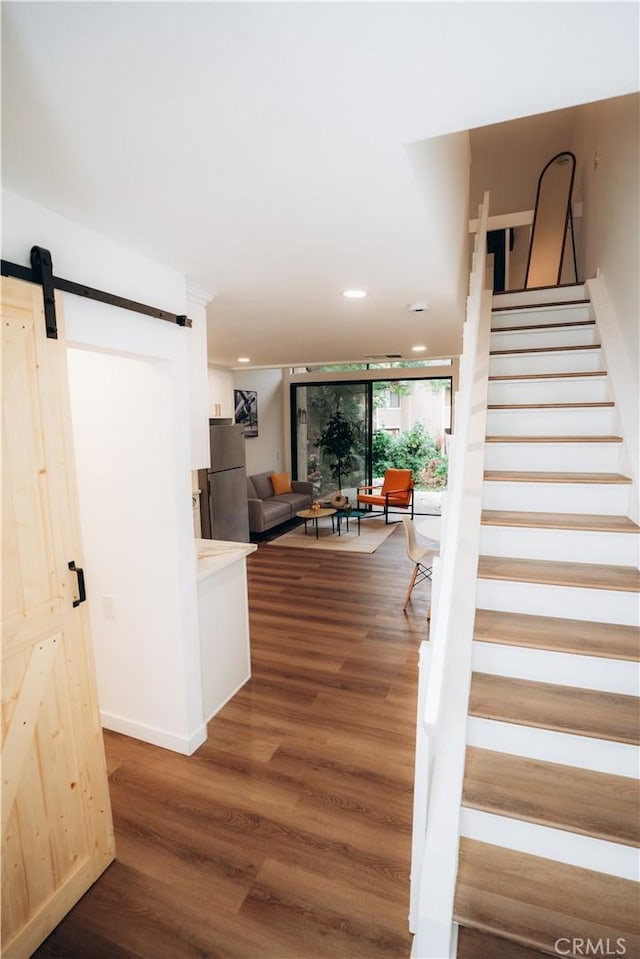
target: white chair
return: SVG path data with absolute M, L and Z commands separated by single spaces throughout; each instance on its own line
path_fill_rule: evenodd
M 431 580 L 433 557 L 438 554 L 438 550 L 431 547 L 423 547 L 417 541 L 415 526 L 413 521 L 408 516 L 403 516 L 402 521 L 404 525 L 407 553 L 415 565 L 405 599 L 403 607 L 404 612 L 410 600 L 413 589 L 416 584 L 426 580 Z M 427 618 L 430 618 L 430 605 L 427 612 Z

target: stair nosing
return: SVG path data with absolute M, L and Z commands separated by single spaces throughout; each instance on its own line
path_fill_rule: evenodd
M 590 298 L 583 299 L 565 300 L 547 301 L 540 303 L 524 303 L 520 305 L 512 306 L 492 306 L 492 312 L 502 312 L 532 310 L 547 310 L 557 308 L 563 308 L 589 305 L 592 302 Z M 501 296 L 531 293 L 531 290 L 524 289 L 515 291 L 502 291 L 498 293 L 493 296 Z M 568 284 L 571 286 L 576 284 Z
M 617 486 L 622 485 L 627 486 L 632 484 L 631 478 L 617 473 L 583 473 L 561 472 L 529 471 L 487 470 L 484 474 L 484 482 L 524 482 L 575 485 L 604 485 Z
M 487 404 L 487 410 L 536 410 L 559 409 L 590 408 L 611 408 L 615 407 L 615 402 L 611 400 L 607 401 L 585 402 L 576 401 L 572 402 L 545 403 L 512 404 Z
M 482 801 L 482 797 L 465 796 L 465 786 L 470 780 L 477 781 L 477 776 L 483 772 L 482 763 L 492 763 L 504 766 L 506 771 L 502 785 L 507 792 L 509 775 L 513 775 L 513 766 L 526 780 L 528 767 L 533 770 L 541 766 L 543 774 L 557 776 L 557 789 L 567 791 L 575 790 L 575 780 L 581 781 L 581 787 L 589 788 L 590 783 L 599 783 L 605 793 L 610 789 L 618 797 L 623 790 L 636 790 L 637 780 L 591 770 L 584 770 L 551 761 L 496 751 L 481 747 L 466 746 L 462 806 L 495 815 L 556 829 L 605 841 L 636 848 L 640 847 L 640 830 L 637 823 L 632 835 L 627 828 L 626 835 L 615 834 L 612 830 L 596 828 L 589 829 L 586 825 L 578 824 L 568 816 L 545 814 L 541 802 L 539 811 L 533 815 L 522 808 L 522 800 L 514 796 L 514 806 L 509 808 L 489 799 Z M 469 770 L 470 766 L 475 760 L 475 769 Z M 514 794 L 516 790 L 515 781 L 512 785 Z M 621 807 L 617 813 L 626 813 Z
M 507 350 L 490 350 L 489 356 L 505 356 L 512 355 L 523 356 L 529 354 L 555 353 L 592 350 L 599 350 L 602 348 L 601 344 L 590 344 L 586 345 L 581 345 L 542 347 L 535 347 Z M 502 331 L 492 331 L 496 333 Z
M 637 942 L 637 883 L 544 857 L 509 849 L 486 841 L 460 837 L 459 864 L 453 912 L 454 920 L 460 925 L 536 951 L 530 959 L 540 954 L 558 955 L 556 935 L 566 935 L 569 941 L 575 936 L 582 936 L 580 943 L 592 932 L 594 937 L 601 937 L 611 927 L 611 938 L 617 942 L 617 932 L 629 948 L 629 956 L 635 950 Z M 581 890 L 582 896 L 590 895 L 599 907 L 592 919 L 584 907 L 574 907 L 575 889 Z M 554 894 L 554 911 L 544 890 L 559 890 L 558 902 Z M 517 886 L 520 876 L 524 887 L 518 895 Z M 609 902 L 615 903 L 614 912 L 610 919 Z M 523 918 L 521 908 L 529 905 L 529 912 Z M 482 880 L 485 874 L 492 878 L 488 884 Z M 571 956 L 583 954 L 571 949 Z M 533 888 L 523 895 L 532 882 Z
M 613 592 L 628 593 L 640 593 L 640 571 L 636 567 L 607 564 L 580 563 L 487 555 L 479 555 L 477 578 L 506 582 L 520 582 L 569 588 L 590 589 Z M 614 584 L 608 582 L 605 586 L 598 578 L 598 574 L 606 573 L 605 579 L 609 580 L 613 574 L 621 578 Z M 583 582 L 591 573 L 591 581 Z M 633 581 L 633 586 L 627 584 L 624 580 Z M 582 582 L 575 578 L 578 574 L 582 577 Z M 504 565 L 504 572 L 499 568 Z
M 535 649 L 628 662 L 640 662 L 640 627 L 564 618 L 477 608 L 474 624 L 473 641 L 511 647 Z
M 499 684 L 519 688 L 521 699 L 526 696 L 525 689 L 532 696 L 551 690 L 555 693 L 570 696 L 574 702 L 576 696 L 595 701 L 606 700 L 622 705 L 626 704 L 637 712 L 639 699 L 626 694 L 605 692 L 569 686 L 495 675 L 473 670 L 468 716 L 478 718 L 482 718 L 511 725 L 536 728 L 575 735 L 608 742 L 616 742 L 633 746 L 640 746 L 640 732 L 636 724 L 633 736 L 618 730 L 614 732 L 609 726 L 591 726 L 587 723 L 571 723 L 565 719 L 554 717 L 553 708 L 547 704 L 546 715 L 537 717 L 530 713 L 511 717 L 501 701 L 501 708 L 474 707 L 471 701 L 474 677 L 489 677 Z
M 508 327 L 490 327 L 490 333 L 511 332 L 521 332 L 536 330 L 559 330 L 565 328 L 572 328 L 590 326 L 595 326 L 595 320 L 583 320 L 581 321 L 567 321 L 556 323 L 547 323 L 519 325 Z
M 557 435 L 518 435 L 518 436 L 494 434 L 485 436 L 485 443 L 518 443 L 522 444 L 533 443 L 613 443 L 617 444 L 622 443 L 622 437 L 614 435 L 591 436 L 587 435 L 567 435 L 563 436 Z
M 555 530 L 636 534 L 640 532 L 640 528 L 628 517 L 610 514 L 553 513 L 511 510 L 483 509 L 481 515 L 481 524 L 504 527 L 533 528 Z M 621 524 L 615 525 L 610 522 L 613 520 L 626 520 L 628 525 Z
M 606 370 L 598 370 L 596 371 L 576 371 L 541 373 L 509 374 L 497 374 L 488 376 L 488 381 L 493 382 L 535 380 L 562 379 L 568 379 L 600 377 L 604 377 L 608 375 Z

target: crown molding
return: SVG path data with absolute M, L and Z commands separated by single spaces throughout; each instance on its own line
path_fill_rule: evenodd
M 210 302 L 216 298 L 216 292 L 194 283 L 187 279 L 186 290 L 187 300 L 198 305 L 206 307 Z

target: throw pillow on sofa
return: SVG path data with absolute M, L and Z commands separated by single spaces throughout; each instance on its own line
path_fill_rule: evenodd
M 274 491 L 274 495 L 292 493 L 291 477 L 289 472 L 275 473 L 274 471 L 270 476 Z

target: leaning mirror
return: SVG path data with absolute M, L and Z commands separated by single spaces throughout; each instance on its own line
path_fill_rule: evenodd
M 571 241 L 573 245 L 573 225 L 571 209 L 571 200 L 575 171 L 575 156 L 569 152 L 563 152 L 553 157 L 545 166 L 539 178 L 525 283 L 526 289 L 560 285 L 563 261 L 568 228 L 571 228 Z M 575 246 L 573 252 L 575 269 Z

